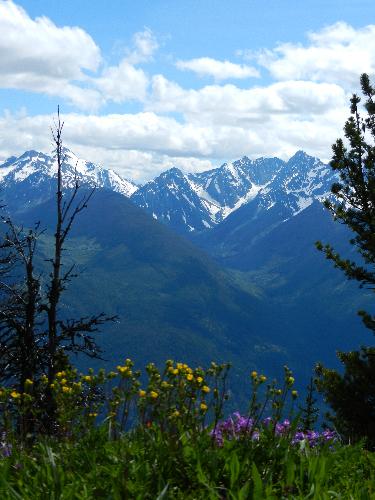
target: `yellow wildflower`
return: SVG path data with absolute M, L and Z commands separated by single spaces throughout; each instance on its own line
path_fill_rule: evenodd
M 65 385 L 67 383 L 67 379 L 63 378 L 64 379 L 61 379 L 60 383 L 61 385 Z
M 27 378 L 25 381 L 25 385 L 28 386 L 33 385 L 33 381 L 32 380 Z
M 200 385 L 203 381 L 203 378 L 199 376 L 197 377 L 197 381 Z
M 88 375 L 84 376 L 83 375 L 83 380 L 86 382 L 91 382 L 92 380 L 92 376 Z
M 258 374 L 255 370 L 251 372 L 251 378 L 255 379 L 257 376 Z
M 291 376 L 287 378 L 287 384 L 289 385 L 293 385 L 295 380 L 294 377 Z
M 205 403 L 201 403 L 200 405 L 200 409 L 203 411 L 207 411 L 208 407 Z
M 186 377 L 188 381 L 194 380 L 193 379 L 193 375 L 190 373 L 188 373 L 188 375 Z
M 16 391 L 12 391 L 10 394 L 11 397 L 15 399 L 19 398 L 20 397 L 20 393 Z
M 210 392 L 210 388 L 209 387 L 205 385 L 205 386 L 202 387 L 202 391 L 206 393 L 209 393 Z
M 94 412 L 90 413 L 89 412 L 89 417 L 94 417 L 92 418 L 97 417 L 98 413 Z
M 177 410 L 175 410 L 172 414 L 172 416 L 177 418 L 178 417 L 180 416 L 180 412 Z
M 146 395 L 146 391 L 142 390 L 139 390 L 139 396 L 141 397 L 145 397 Z
M 151 398 L 156 399 L 157 399 L 159 395 L 158 394 L 156 391 L 151 391 L 150 394 Z
M 64 393 L 68 393 L 72 392 L 72 389 L 70 387 L 64 386 L 63 385 L 62 390 Z
M 59 378 L 65 377 L 66 374 L 65 371 L 60 371 L 55 375 Z
M 260 382 L 262 383 L 266 381 L 267 379 L 268 378 L 264 375 L 261 375 L 259 378 Z
M 177 375 L 179 373 L 179 369 L 177 368 L 175 369 L 173 369 L 172 373 L 173 375 Z
M 298 392 L 295 390 L 294 389 L 291 393 L 291 394 L 294 400 L 295 399 L 298 397 Z

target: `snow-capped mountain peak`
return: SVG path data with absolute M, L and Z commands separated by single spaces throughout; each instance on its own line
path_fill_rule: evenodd
M 55 190 L 54 183 L 57 173 L 57 165 L 55 156 L 46 154 L 32 150 L 30 150 L 17 157 L 8 158 L 0 167 L 0 188 L 3 192 L 6 204 L 17 210 L 21 210 L 45 200 L 52 196 Z M 108 170 L 80 158 L 67 148 L 63 148 L 63 160 L 62 167 L 64 188 L 73 188 L 76 182 L 83 186 L 104 188 L 112 190 L 128 197 L 132 195 L 138 188 L 133 182 L 123 179 L 114 171 Z
M 131 197 L 132 201 L 142 208 L 149 212 L 154 218 L 166 223 L 178 231 L 181 232 L 200 230 L 213 227 L 214 223 L 210 212 L 207 208 L 207 204 L 198 194 L 193 188 L 189 178 L 179 169 L 174 167 L 162 173 L 153 180 L 140 187 Z
M 252 206 L 251 217 L 257 217 L 262 212 L 272 209 L 282 214 L 281 221 L 292 217 L 308 206 L 315 200 L 321 200 L 328 195 L 335 176 L 330 169 L 319 160 L 301 151 L 299 151 L 286 162 L 278 158 L 260 158 L 252 160 L 245 156 L 238 160 L 225 163 L 218 168 L 194 174 L 185 174 L 176 168 L 170 169 L 143 186 L 131 197 L 134 202 L 151 213 L 153 217 L 164 222 L 180 232 L 188 232 L 205 230 L 219 224 L 242 207 Z

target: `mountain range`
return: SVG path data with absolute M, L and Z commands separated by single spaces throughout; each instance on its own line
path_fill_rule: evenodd
M 121 178 L 117 173 L 81 159 L 64 147 L 63 176 L 65 188 L 73 187 L 76 181 L 83 186 L 108 189 L 130 198 L 137 205 L 151 214 L 153 218 L 168 225 L 178 232 L 184 234 L 195 233 L 216 227 L 243 206 L 251 207 L 252 219 L 262 211 L 280 211 L 280 216 L 287 218 L 295 215 L 308 206 L 315 200 L 321 200 L 328 196 L 334 179 L 331 169 L 319 160 L 299 151 L 286 162 L 276 158 L 260 158 L 252 161 L 246 156 L 232 163 L 224 163 L 221 167 L 200 173 L 185 174 L 177 168 L 172 168 L 164 172 L 154 179 L 140 186 L 129 180 Z M 16 211 L 25 210 L 49 199 L 54 194 L 54 182 L 57 171 L 53 156 L 34 151 L 27 151 L 19 157 L 11 157 L 0 165 L 0 183 L 7 206 Z
M 84 189 L 98 187 L 88 207 L 77 221 L 71 236 L 66 258 L 74 261 L 83 272 L 68 292 L 62 309 L 65 315 L 86 314 L 97 310 L 119 315 L 120 323 L 106 326 L 102 341 L 106 357 L 113 364 L 126 355 L 141 362 L 160 361 L 173 357 L 193 363 L 206 363 L 213 359 L 234 361 L 238 380 L 249 369 L 262 369 L 275 376 L 285 362 L 293 368 L 302 381 L 306 381 L 316 360 L 334 364 L 336 349 L 348 349 L 367 341 L 366 332 L 355 313 L 358 308 L 368 308 L 372 295 L 368 292 L 359 293 L 355 285 L 346 281 L 315 249 L 314 242 L 318 239 L 329 242 L 350 255 L 352 251 L 345 228 L 333 221 L 320 202 L 330 195 L 330 186 L 337 179 L 328 165 L 300 151 L 286 162 L 278 158 L 242 159 L 202 173 L 186 174 L 176 168 L 169 169 L 141 187 L 115 173 L 78 158 L 70 150 L 64 150 L 63 176 L 66 190 L 72 188 L 77 180 Z M 56 173 L 53 156 L 29 150 L 20 157 L 11 157 L 0 166 L 1 197 L 11 215 L 25 227 L 39 220 L 51 230 L 42 236 L 40 248 L 40 267 L 45 266 L 52 245 L 54 180 Z
M 140 187 L 131 197 L 136 204 L 150 213 L 156 219 L 171 226 L 177 231 L 185 234 L 203 231 L 218 226 L 232 214 L 237 213 L 241 207 L 251 207 L 249 215 L 253 221 L 261 212 L 268 212 L 271 208 L 273 213 L 278 212 L 285 219 L 295 215 L 311 204 L 315 200 L 321 200 L 328 196 L 334 177 L 330 168 L 318 159 L 298 151 L 287 163 L 277 158 L 261 158 L 253 161 L 246 157 L 232 163 L 225 163 L 221 167 L 204 172 L 184 175 L 179 169 L 173 168 L 163 173 L 155 179 Z

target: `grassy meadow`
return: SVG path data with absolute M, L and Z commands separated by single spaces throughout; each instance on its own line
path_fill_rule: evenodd
M 254 371 L 249 374 L 249 404 L 246 412 L 227 415 L 225 408 L 229 392 L 228 381 L 229 365 L 212 364 L 208 369 L 192 368 L 185 364 L 167 361 L 162 371 L 152 364 L 147 366 L 145 376 L 134 369 L 132 361 L 127 359 L 113 371 L 82 374 L 71 368 L 58 372 L 52 388 L 46 376 L 37 381 L 29 380 L 22 394 L 11 388 L 1 390 L 1 415 L 3 432 L 1 445 L 0 476 L 1 498 L 8 499 L 240 499 L 368 499 L 375 498 L 375 455 L 361 444 L 349 445 L 334 430 L 305 428 L 309 421 L 308 408 L 302 410 L 292 373 L 286 366 L 284 380 L 278 383 Z M 44 393 L 51 389 L 56 403 L 54 434 L 45 433 Z

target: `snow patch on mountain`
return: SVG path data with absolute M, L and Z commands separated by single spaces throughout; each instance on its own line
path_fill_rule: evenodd
M 202 199 L 193 188 L 191 183 L 186 175 L 180 170 L 174 167 L 159 175 L 158 177 L 142 186 L 131 196 L 131 200 L 140 207 L 152 214 L 154 218 L 166 223 L 179 232 L 189 232 L 211 228 L 215 223 L 212 214 L 208 208 L 208 202 Z
M 69 188 L 73 188 L 76 182 L 85 186 L 106 188 L 122 194 L 123 195 L 129 197 L 138 189 L 138 186 L 129 180 L 123 179 L 114 171 L 103 168 L 85 160 L 78 158 L 73 152 L 66 148 L 63 148 L 63 162 L 62 166 L 64 187 Z M 57 176 L 57 164 L 54 156 L 31 150 L 26 152 L 19 157 L 12 157 L 5 161 L 0 167 L 0 185 L 3 189 L 27 181 L 32 186 L 37 187 Z
M 238 200 L 232 207 L 226 206 L 221 209 L 221 219 L 223 220 L 227 217 L 233 212 L 239 208 L 243 205 L 254 199 L 258 194 L 261 191 L 266 187 L 264 186 L 260 186 L 253 184 L 249 191 L 244 196 L 239 198 Z

